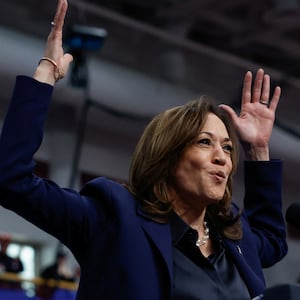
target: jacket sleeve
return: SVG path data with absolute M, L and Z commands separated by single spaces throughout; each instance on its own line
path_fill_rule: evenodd
M 70 243 L 82 242 L 88 238 L 88 233 L 92 232 L 91 226 L 96 226 L 96 210 L 95 206 L 99 204 L 73 190 L 61 188 L 50 180 L 42 179 L 34 174 L 35 163 L 33 157 L 42 142 L 44 125 L 52 95 L 53 87 L 28 77 L 18 76 L 16 82 L 15 87 L 4 122 L 0 139 L 0 205 L 15 212 L 30 222 L 57 238 L 65 244 L 70 247 Z
M 249 223 L 260 258 L 263 267 L 267 267 L 271 266 L 282 259 L 287 254 L 286 232 L 286 228 L 282 210 L 282 162 L 279 160 L 273 160 L 269 161 L 262 161 L 258 162 L 248 161 L 245 162 L 245 196 L 244 203 L 245 213 Z

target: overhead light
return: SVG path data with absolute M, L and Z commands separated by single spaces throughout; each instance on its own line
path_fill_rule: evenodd
M 86 58 L 86 51 L 99 51 L 103 46 L 105 40 L 107 36 L 107 32 L 105 29 L 101 28 L 79 25 L 73 25 L 70 29 L 65 39 L 65 43 L 68 48 L 68 52 L 73 55 L 74 60 L 71 66 L 70 79 L 71 85 L 77 87 L 86 88 L 88 84 L 88 74 Z
M 72 49 L 77 49 L 93 51 L 97 51 L 101 49 L 107 36 L 107 32 L 106 30 L 102 28 L 94 27 L 79 25 L 73 25 L 70 30 L 65 41 L 65 42 L 71 50 Z

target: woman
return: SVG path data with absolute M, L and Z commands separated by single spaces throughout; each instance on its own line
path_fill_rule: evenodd
M 62 47 L 62 30 L 67 7 L 67 0 L 59 0 L 52 30 L 49 35 L 44 58 L 40 61 L 33 78 L 19 76 L 3 127 L 0 142 L 0 204 L 12 210 L 55 237 L 71 249 L 82 269 L 77 299 L 126 299 L 130 300 L 187 299 L 249 299 L 263 295 L 265 285 L 262 268 L 270 266 L 282 259 L 287 251 L 284 222 L 281 210 L 281 161 L 269 161 L 268 144 L 274 122 L 275 112 L 280 96 L 280 88 L 276 87 L 270 102 L 270 77 L 259 69 L 252 87 L 252 72 L 246 72 L 242 97 L 242 107 L 240 117 L 227 105 L 216 107 L 205 97 L 166 111 L 156 116 L 146 129 L 136 147 L 131 166 L 128 187 L 104 178 L 97 178 L 86 184 L 79 193 L 58 187 L 55 183 L 39 178 L 33 174 L 34 163 L 32 157 L 42 141 L 43 126 L 55 82 L 64 76 L 72 59 L 71 54 L 64 54 Z M 232 177 L 237 164 L 236 130 L 246 153 L 245 172 L 245 209 L 242 213 L 231 203 Z M 234 131 L 228 116 L 234 125 Z

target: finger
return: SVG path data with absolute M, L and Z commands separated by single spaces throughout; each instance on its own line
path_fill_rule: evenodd
M 260 97 L 261 100 L 265 101 L 269 101 L 270 93 L 270 76 L 267 74 L 265 74 L 263 78 L 263 82 L 262 91 Z
M 251 91 L 252 77 L 252 73 L 251 71 L 247 71 L 247 73 L 245 74 L 243 86 L 242 95 L 242 105 L 250 102 L 251 100 Z
M 70 63 L 73 61 L 73 56 L 69 53 L 65 53 L 63 57 L 62 56 L 62 60 L 60 72 L 61 78 L 63 78 L 68 71 Z
M 68 53 L 66 53 L 65 52 L 64 57 L 68 64 L 72 62 L 73 61 L 73 57 L 72 54 Z
M 253 87 L 252 98 L 252 102 L 258 102 L 260 100 L 261 96 L 263 82 L 264 76 L 264 70 L 260 68 L 257 72 L 256 75 Z
M 68 4 L 67 0 L 59 0 L 57 6 L 56 12 L 53 21 L 54 27 L 53 25 L 52 30 L 51 32 L 55 32 L 62 31 L 66 14 L 68 6 Z
M 273 96 L 270 103 L 269 109 L 270 109 L 275 112 L 279 102 L 281 94 L 281 88 L 278 86 L 277 85 L 274 91 Z

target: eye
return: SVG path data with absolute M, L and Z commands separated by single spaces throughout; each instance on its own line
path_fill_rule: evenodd
M 231 153 L 233 149 L 232 145 L 231 144 L 227 144 L 223 146 L 224 151 L 228 153 Z
M 211 145 L 211 143 L 210 139 L 206 138 L 203 138 L 197 141 L 198 144 Z

